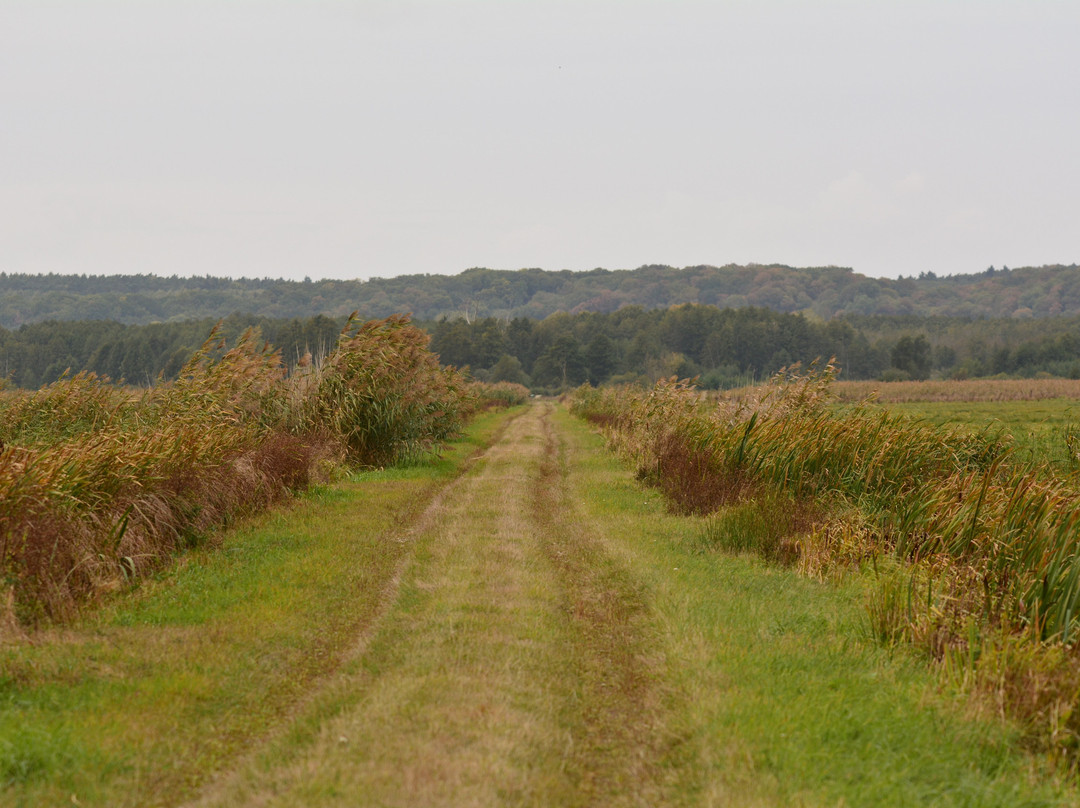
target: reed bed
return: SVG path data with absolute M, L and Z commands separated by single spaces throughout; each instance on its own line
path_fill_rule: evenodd
M 480 409 L 502 408 L 521 405 L 528 401 L 531 396 L 529 389 L 523 385 L 506 381 L 493 383 L 477 382 L 472 382 L 469 387 Z
M 1080 743 L 1080 515 L 1077 479 L 1044 474 L 1016 460 L 1010 443 L 997 434 L 931 426 L 863 404 L 837 408 L 831 395 L 835 370 L 831 365 L 811 372 L 781 374 L 769 385 L 728 398 L 705 398 L 688 382 L 664 379 L 652 390 L 582 388 L 572 398 L 572 410 L 604 428 L 612 445 L 636 467 L 639 477 L 660 487 L 681 510 L 708 514 L 703 542 L 758 553 L 821 575 L 844 564 L 872 564 L 882 573 L 868 609 L 872 631 L 885 642 L 914 641 L 944 666 L 956 680 L 991 695 L 997 709 L 1023 721 L 1058 750 Z
M 31 393 L 6 393 L 0 401 L 0 629 L 14 631 L 23 626 L 70 617 L 83 604 L 147 573 L 179 550 L 203 540 L 210 530 L 298 491 L 341 465 L 373 466 L 415 459 L 456 433 L 477 401 L 458 372 L 442 368 L 427 348 L 427 336 L 402 316 L 364 323 L 350 318 L 334 351 L 319 367 L 306 360 L 290 375 L 280 357 L 249 330 L 232 348 L 222 344 L 216 329 L 175 381 L 137 392 L 82 373 Z

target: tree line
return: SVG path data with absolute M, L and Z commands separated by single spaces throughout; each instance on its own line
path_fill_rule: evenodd
M 446 318 L 429 325 L 433 349 L 448 363 L 469 367 L 480 379 L 517 381 L 545 390 L 563 389 L 582 383 L 636 382 L 651 383 L 664 376 L 697 377 L 705 388 L 724 388 L 766 378 L 782 368 L 835 356 L 845 378 L 895 380 L 937 377 L 962 379 L 998 375 L 1080 377 L 1080 317 L 971 319 L 954 317 L 877 316 L 845 317 L 825 321 L 797 313 L 786 314 L 755 307 L 735 309 L 688 304 L 660 310 L 626 307 L 611 313 L 556 314 L 542 320 L 482 318 L 470 321 Z
M 131 325 L 222 317 L 243 310 L 276 319 L 310 318 L 320 314 L 343 318 L 355 310 L 364 318 L 380 318 L 405 311 L 418 320 L 497 318 L 542 320 L 558 311 L 612 313 L 629 305 L 658 310 L 687 302 L 727 308 L 764 308 L 783 313 L 800 313 L 825 320 L 871 315 L 892 316 L 1030 319 L 1080 314 L 1080 266 L 1073 264 L 1014 269 L 990 267 L 978 274 L 940 277 L 931 272 L 900 279 L 873 279 L 842 267 L 799 268 L 782 265 L 671 266 L 651 265 L 629 270 L 550 271 L 539 269 L 501 270 L 474 268 L 455 275 L 412 275 L 364 280 L 289 280 L 200 277 L 33 275 L 0 273 L 0 326 L 9 328 L 49 320 L 109 319 Z
M 159 378 L 174 379 L 192 355 L 206 340 L 217 321 L 206 318 L 184 322 L 141 325 L 130 325 L 104 320 L 56 321 L 31 324 L 12 331 L 0 327 L 0 375 L 16 386 L 32 389 L 54 382 L 66 372 L 88 371 L 136 386 L 149 386 Z M 249 327 L 255 327 L 270 345 L 281 350 L 284 361 L 292 367 L 308 352 L 316 359 L 328 354 L 334 347 L 345 320 L 321 315 L 309 318 L 278 319 L 236 314 L 223 319 L 221 336 L 231 344 Z
M 1080 317 L 974 319 L 951 317 L 877 316 L 842 317 L 826 321 L 800 313 L 781 313 L 763 307 L 726 308 L 686 303 L 660 310 L 628 305 L 613 312 L 557 313 L 544 318 L 448 317 L 416 323 L 431 335 L 431 347 L 445 364 L 466 368 L 479 380 L 519 382 L 548 393 L 585 383 L 652 382 L 664 376 L 697 377 L 705 388 L 724 388 L 759 380 L 793 363 L 835 357 L 846 379 L 971 378 L 995 375 L 1080 377 Z M 0 374 L 14 385 L 32 389 L 54 381 L 67 371 L 86 370 L 139 386 L 174 377 L 208 335 L 216 320 L 206 319 L 134 326 L 106 320 L 56 321 L 0 330 Z M 316 361 L 330 351 L 345 320 L 324 315 L 288 319 L 235 314 L 223 319 L 223 335 L 231 340 L 253 325 L 291 366 L 309 352 Z

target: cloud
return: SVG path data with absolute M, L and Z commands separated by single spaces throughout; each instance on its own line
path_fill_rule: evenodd
M 843 176 L 829 183 L 818 196 L 818 209 L 827 219 L 861 222 L 876 222 L 888 218 L 894 211 L 893 205 L 885 195 L 859 171 L 852 169 Z
M 926 178 L 924 174 L 920 172 L 913 172 L 896 182 L 894 187 L 898 192 L 908 194 L 914 194 L 923 191 L 926 185 Z

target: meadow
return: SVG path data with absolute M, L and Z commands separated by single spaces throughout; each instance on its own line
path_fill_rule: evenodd
M 849 403 L 856 403 L 872 397 L 879 402 L 888 404 L 907 403 L 940 403 L 1007 402 L 1061 400 L 1080 400 L 1080 380 L 1056 378 L 1010 379 L 1006 378 L 983 379 L 881 382 L 875 381 L 842 381 L 838 379 L 833 382 L 832 393 L 836 400 Z
M 982 379 L 970 380 L 890 382 L 833 382 L 832 394 L 836 402 L 846 404 L 872 402 L 893 412 L 937 426 L 958 427 L 1007 435 L 1012 440 L 1016 459 L 1034 465 L 1047 465 L 1054 470 L 1067 473 L 1080 469 L 1080 381 L 1065 379 Z

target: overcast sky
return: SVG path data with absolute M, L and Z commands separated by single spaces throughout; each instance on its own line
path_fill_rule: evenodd
M 988 267 L 1080 262 L 1080 2 L 905 0 L 893 2 L 722 2 L 553 0 L 290 2 L 107 2 L 103 0 L 0 0 L 0 270 L 11 272 L 207 274 L 237 277 L 344 278 L 459 272 L 468 267 L 571 269 L 760 262 L 847 266 L 872 277 L 977 272 Z

